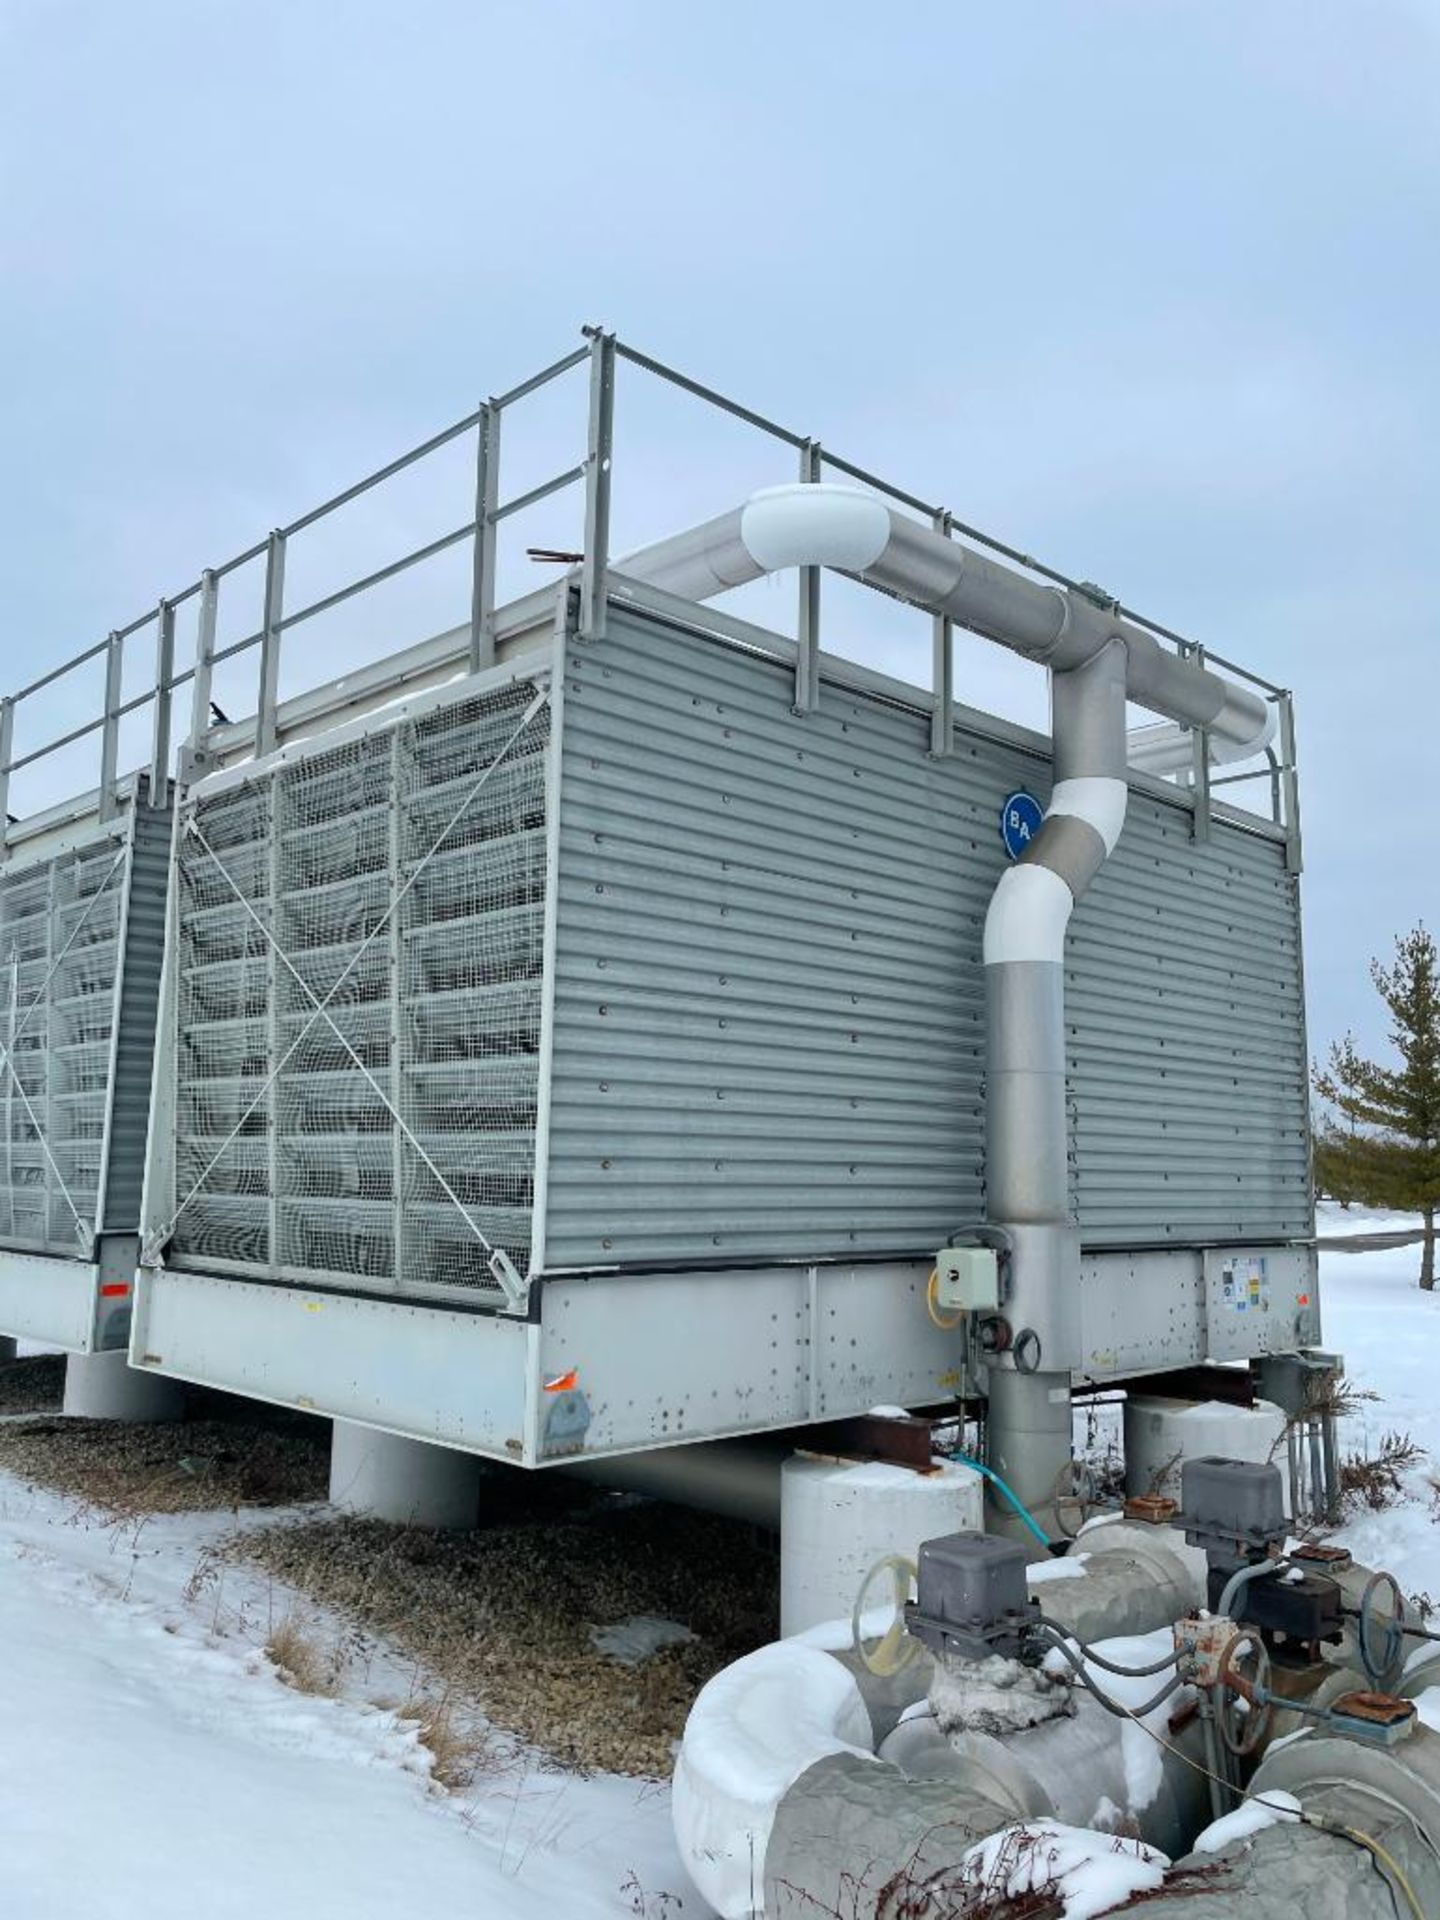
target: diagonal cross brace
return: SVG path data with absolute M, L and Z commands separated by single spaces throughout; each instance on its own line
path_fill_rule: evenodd
M 487 1253 L 488 1267 L 511 1307 L 522 1305 L 528 1289 L 506 1252 L 489 1240 L 330 1013 L 329 1006 L 368 948 L 374 943 L 493 774 L 549 698 L 548 687 L 540 687 L 494 758 L 470 787 L 458 807 L 322 999 L 314 992 L 231 876 L 191 813 L 186 828 L 216 865 L 225 882 L 281 962 L 311 1002 L 313 1011 L 164 1226 L 148 1236 L 143 1255 L 146 1264 L 158 1265 L 160 1252 L 178 1221 L 318 1021 L 323 1020 Z
M 10 1036 L 8 1043 L 0 1043 L 0 1068 L 7 1072 L 20 1098 L 45 1158 L 54 1174 L 58 1189 L 74 1218 L 76 1233 L 82 1249 L 88 1257 L 94 1242 L 94 1227 L 83 1218 L 75 1204 L 37 1116 L 20 1078 L 14 1058 L 15 1047 L 35 1011 L 45 1000 L 49 987 L 114 875 L 124 862 L 127 849 L 122 846 L 28 1004 L 23 1020 Z

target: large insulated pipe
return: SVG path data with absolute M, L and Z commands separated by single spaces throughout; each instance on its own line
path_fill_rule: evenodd
M 1394 1747 L 1375 1746 L 1313 1730 L 1270 1751 L 1237 1810 L 1200 1835 L 1193 1853 L 1177 1862 L 1163 1892 L 1112 1909 L 1113 1913 L 1135 1913 L 1137 1920 L 1290 1920 L 1298 1911 L 1316 1920 L 1428 1920 L 1440 1913 L 1440 1736 L 1421 1726 Z
M 895 512 L 875 496 L 844 487 L 803 484 L 760 492 L 734 511 L 616 563 L 615 571 L 699 601 L 783 567 L 832 566 L 1047 665 L 1051 674 L 1055 782 L 1043 826 L 1021 862 L 1002 876 L 987 914 L 984 942 L 988 1003 L 987 1214 L 1009 1237 L 1011 1287 L 1004 1311 L 1015 1335 L 1009 1353 L 991 1368 L 990 1436 L 997 1468 L 1026 1506 L 1045 1509 L 1070 1455 L 1069 1374 L 1081 1359 L 1078 1321 L 1079 1241 L 1070 1219 L 1063 976 L 1065 938 L 1071 912 L 1117 842 L 1126 813 L 1126 698 L 1186 726 L 1203 728 L 1238 753 L 1258 751 L 1268 738 L 1271 710 L 1259 697 L 1162 648 L 1152 634 L 1083 593 L 1039 583 Z
M 1128 1764 L 1110 1722 L 1100 1743 L 1094 1725 L 1070 1738 L 1071 1721 L 1027 1735 L 1017 1747 L 992 1740 L 964 1766 L 945 1764 L 943 1781 L 917 1784 L 913 1767 L 876 1756 L 927 1695 L 933 1663 L 926 1651 L 892 1677 L 876 1677 L 854 1653 L 848 1619 L 761 1648 L 725 1669 L 705 1685 L 690 1712 L 675 1772 L 672 1807 L 677 1844 L 690 1876 L 722 1920 L 791 1911 L 783 1896 L 766 1905 L 765 1890 L 794 1880 L 803 1859 L 807 1894 L 854 1882 L 880 1859 L 900 1862 L 920 1839 L 943 1826 L 942 1849 L 1039 1811 L 1055 1812 L 1055 1777 L 1067 1776 L 1078 1799 L 1090 1792 L 1092 1812 L 1113 1782 L 1104 1768 Z M 1066 1632 L 1107 1640 L 1165 1629 L 1204 1598 L 1204 1560 L 1171 1529 L 1117 1523 L 1088 1532 L 1068 1560 L 1043 1562 L 1028 1576 L 1042 1607 Z M 831 1910 L 797 1897 L 795 1912 Z M 1043 1790 L 1036 1769 L 1053 1784 Z
M 1071 1456 L 1069 1373 L 1080 1361 L 1080 1244 L 1071 1216 L 1064 999 L 1064 947 L 1072 911 L 1118 842 L 1126 814 L 1125 741 L 1127 654 L 1124 642 L 1112 637 L 1081 664 L 1051 673 L 1054 786 L 1041 828 L 1019 862 L 1002 874 L 987 912 L 983 949 L 987 990 L 986 1187 L 988 1218 L 1006 1229 L 1011 1243 L 1011 1290 L 1004 1309 L 1012 1329 L 1011 1351 L 990 1368 L 990 1441 L 994 1466 L 1024 1504 L 1034 1510 L 1052 1504 L 1057 1480 Z
M 731 512 L 614 562 L 612 570 L 687 599 L 702 601 L 776 571 L 799 566 L 831 566 L 1058 671 L 1082 664 L 1114 637 L 1126 643 L 1129 699 L 1183 726 L 1203 728 L 1227 757 L 1260 752 L 1273 733 L 1274 711 L 1264 699 L 1163 648 L 1154 635 L 1083 592 L 1044 584 L 894 511 L 877 497 L 849 487 L 810 483 L 761 490 Z

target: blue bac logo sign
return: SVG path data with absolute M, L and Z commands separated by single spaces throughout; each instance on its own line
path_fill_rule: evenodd
M 1018 860 L 1027 849 L 1039 830 L 1043 819 L 1043 810 L 1039 802 L 1028 791 L 1018 790 L 1007 797 L 1001 810 L 1000 819 L 1002 837 L 1008 854 L 1012 860 Z

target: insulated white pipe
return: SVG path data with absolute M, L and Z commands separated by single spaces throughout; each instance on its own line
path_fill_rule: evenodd
M 1173 722 L 1163 721 L 1130 729 L 1127 738 L 1127 761 L 1135 770 L 1161 777 L 1191 770 L 1194 763 L 1193 730 Z M 1271 745 L 1277 729 L 1277 710 L 1267 703 L 1266 718 L 1253 738 L 1243 742 L 1224 733 L 1211 733 L 1208 743 L 1208 758 L 1213 765 L 1237 763 L 1259 755 Z
M 1128 697 L 1182 726 L 1207 728 L 1215 754 L 1260 752 L 1274 717 L 1261 697 L 1162 647 L 1151 633 L 1079 592 L 1041 583 L 891 509 L 880 497 L 850 487 L 821 483 L 798 483 L 759 491 L 734 511 L 614 562 L 611 570 L 699 602 L 786 567 L 835 567 L 1060 671 L 1081 664 L 1113 637 L 1126 644 Z

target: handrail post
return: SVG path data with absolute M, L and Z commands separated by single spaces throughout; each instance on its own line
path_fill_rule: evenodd
M 171 753 L 175 618 L 174 606 L 163 598 L 157 608 L 157 635 L 152 749 L 149 773 L 148 802 L 151 807 L 162 808 L 167 804 Z
M 590 340 L 590 391 L 586 465 L 586 495 L 580 614 L 580 633 L 590 639 L 604 636 L 612 476 L 615 367 L 615 334 L 598 331 Z
M 103 821 L 110 819 L 116 811 L 115 789 L 118 759 L 119 711 L 122 699 L 123 643 L 119 632 L 112 630 L 107 637 L 105 655 L 105 686 L 101 746 L 101 759 L 98 801 L 98 818 Z
M 1209 842 L 1211 828 L 1211 805 L 1209 731 L 1201 726 L 1192 729 L 1192 841 L 1199 843 Z M 1187 657 L 1203 670 L 1205 662 L 1205 649 L 1198 645 L 1193 647 Z
M 954 743 L 954 678 L 953 623 L 948 616 L 937 614 L 932 617 L 932 709 L 930 755 L 934 758 L 944 758 L 952 755 Z M 933 517 L 934 530 L 948 540 L 952 536 L 953 518 L 949 511 L 941 509 Z
M 256 758 L 262 758 L 274 751 L 277 741 L 277 718 L 281 632 L 283 608 L 286 535 L 278 529 L 269 534 L 267 551 L 255 744 Z
M 1287 690 L 1279 695 L 1282 774 L 1285 807 L 1286 853 L 1287 871 L 1297 875 L 1302 871 L 1303 863 L 1296 756 L 1296 737 L 1293 694 Z
M 800 568 L 794 695 L 791 712 L 802 717 L 815 711 L 818 704 L 818 663 L 820 616 L 821 570 L 817 565 Z M 819 483 L 823 472 L 823 453 L 819 440 L 807 439 L 800 449 L 799 476 L 802 483 Z
M 10 764 L 13 754 L 13 729 L 15 702 L 13 696 L 0 696 L 0 854 L 4 853 L 8 841 Z
M 190 725 L 186 748 L 189 771 L 198 770 L 202 742 L 210 727 L 214 658 L 218 611 L 218 581 L 214 569 L 206 568 L 201 573 Z
M 475 528 L 473 548 L 471 610 L 468 665 L 471 674 L 495 663 L 495 610 L 496 519 L 499 486 L 501 407 L 491 398 L 479 410 L 475 494 Z

